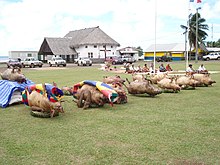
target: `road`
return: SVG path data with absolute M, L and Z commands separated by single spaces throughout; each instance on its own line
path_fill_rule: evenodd
M 7 67 L 5 63 L 0 63 L 0 72 L 2 72 L 7 69 Z M 82 66 L 77 66 L 77 64 L 69 63 L 68 62 L 66 67 L 64 67 L 65 68 L 80 67 L 84 67 Z M 54 67 L 51 67 L 46 63 L 45 62 L 43 66 L 42 69 L 50 68 L 57 68 L 55 69 L 59 68 L 64 68 L 62 67 L 64 66 L 57 67 L 53 66 Z M 94 64 L 91 66 L 100 66 L 100 64 Z M 92 67 L 90 66 L 83 66 L 86 67 Z M 24 68 L 27 69 L 29 69 L 29 67 Z M 37 67 L 34 68 L 38 68 L 41 69 L 41 68 Z

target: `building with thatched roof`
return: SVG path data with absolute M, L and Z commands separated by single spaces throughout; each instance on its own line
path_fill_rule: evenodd
M 116 55 L 116 50 L 119 45 L 120 47 L 120 44 L 113 39 L 104 32 L 97 25 L 97 27 L 81 29 L 79 30 L 71 31 L 68 33 L 62 38 L 44 38 L 44 40 L 40 48 L 39 53 L 39 54 L 44 56 L 44 60 L 46 60 L 50 59 L 53 55 L 60 56 L 61 56 L 69 62 L 73 62 L 75 58 L 82 57 L 88 57 L 92 59 L 94 61 L 104 61 L 104 59 L 108 56 Z

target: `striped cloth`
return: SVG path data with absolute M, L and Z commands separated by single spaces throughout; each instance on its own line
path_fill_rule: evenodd
M 47 97 L 50 102 L 55 102 L 60 101 L 63 96 L 63 94 L 62 90 L 53 85 L 46 83 L 45 84 L 45 88 L 44 90 L 43 84 L 34 84 L 27 86 L 23 92 L 22 93 L 22 102 L 27 105 L 29 105 L 28 102 L 28 96 L 32 91 L 36 91 L 40 93 L 41 94 L 43 94 L 45 89 L 45 93 Z
M 6 108 L 8 106 L 12 96 L 13 92 L 17 90 L 21 92 L 26 88 L 26 86 L 33 84 L 35 84 L 32 81 L 27 79 L 26 83 L 21 83 L 21 84 L 17 82 L 6 80 L 0 80 L 0 105 L 2 108 Z
M 98 81 L 84 80 L 86 81 L 82 81 L 78 83 L 73 86 L 74 90 L 73 88 L 73 93 L 76 93 L 79 88 L 85 84 L 91 85 L 96 87 L 103 95 L 109 99 L 110 103 L 113 103 L 116 99 L 118 97 L 118 93 L 111 87 L 109 85 L 102 82 Z

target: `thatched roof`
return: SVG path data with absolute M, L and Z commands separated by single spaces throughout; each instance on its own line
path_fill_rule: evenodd
M 72 38 L 71 45 L 70 43 L 71 48 L 77 47 L 83 45 L 91 45 L 89 44 L 98 45 L 113 45 L 120 46 L 120 44 L 114 40 L 104 32 L 98 27 L 95 27 L 91 28 L 87 28 L 79 30 L 71 31 L 64 36 L 64 37 L 68 38 Z
M 43 42 L 38 53 L 40 54 L 55 55 L 74 55 L 78 53 L 74 50 L 76 49 L 71 49 L 70 46 L 71 39 L 69 38 L 49 38 L 45 37 Z

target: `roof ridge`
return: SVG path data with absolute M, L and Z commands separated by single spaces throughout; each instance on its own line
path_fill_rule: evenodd
M 79 29 L 70 31 L 68 32 L 73 32 L 80 31 L 84 30 L 91 29 L 99 28 L 99 26 L 95 26 L 97 27 L 92 27 Z
M 88 36 L 92 34 L 92 32 L 93 32 L 97 29 L 95 28 L 99 28 L 99 25 L 98 27 L 92 28 L 91 27 L 92 31 L 91 31 L 83 38 L 82 39 L 80 42 L 81 42 L 87 38 Z M 101 30 L 101 29 L 100 28 L 100 30 Z

